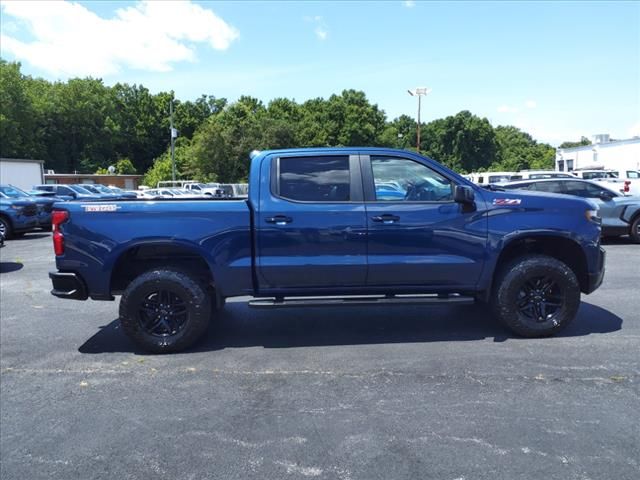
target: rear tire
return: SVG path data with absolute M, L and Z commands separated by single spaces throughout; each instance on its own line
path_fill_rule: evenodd
M 495 314 L 504 325 L 518 335 L 526 337 L 544 337 L 554 335 L 569 325 L 576 316 L 580 302 L 580 286 L 575 274 L 566 264 L 552 257 L 541 255 L 525 255 L 514 260 L 502 268 L 497 277 L 492 294 L 492 308 Z
M 141 274 L 129 284 L 121 299 L 119 311 L 120 320 L 123 330 L 136 345 L 149 352 L 156 353 L 178 352 L 191 346 L 199 340 L 207 330 L 211 313 L 211 300 L 206 288 L 188 273 L 175 270 L 157 269 Z
M 629 234 L 632 242 L 637 244 L 640 243 L 640 215 L 638 215 L 634 220 L 631 225 Z

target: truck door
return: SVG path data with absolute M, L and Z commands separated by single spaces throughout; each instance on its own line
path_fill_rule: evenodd
M 366 220 L 362 189 L 362 179 L 357 155 L 310 155 L 266 157 L 261 166 L 261 181 L 260 202 L 255 219 L 258 275 L 261 290 L 270 289 L 290 289 L 316 287 L 320 289 L 350 286 L 364 286 L 366 279 Z
M 363 155 L 361 160 L 368 227 L 368 272 L 367 285 L 372 286 L 399 285 L 412 286 L 474 287 L 482 270 L 487 238 L 487 219 L 483 212 L 468 208 L 453 201 L 454 181 L 417 158 L 394 156 Z

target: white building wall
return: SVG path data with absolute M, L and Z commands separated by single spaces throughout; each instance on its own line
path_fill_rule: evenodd
M 570 169 L 585 168 L 597 166 L 607 169 L 634 170 L 640 169 L 640 137 L 629 140 L 611 142 L 567 149 L 557 149 L 556 154 L 556 170 L 569 171 Z
M 18 160 L 8 159 L 2 158 L 0 161 L 0 183 L 5 184 L 10 184 L 27 191 L 32 189 L 32 186 L 44 183 L 43 178 L 43 161 Z

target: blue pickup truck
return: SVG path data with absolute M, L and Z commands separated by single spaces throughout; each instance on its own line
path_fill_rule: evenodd
M 591 294 L 603 281 L 605 254 L 600 245 L 600 221 L 596 205 L 588 200 L 549 193 L 489 190 L 477 186 L 432 160 L 408 151 L 374 148 L 321 148 L 256 152 L 251 159 L 248 199 L 177 199 L 94 202 L 73 201 L 55 204 L 53 218 L 57 272 L 50 272 L 55 297 L 71 299 L 111 300 L 121 294 L 119 313 L 122 329 L 139 347 L 152 352 L 175 352 L 189 347 L 199 339 L 228 297 L 252 295 L 251 307 L 266 308 L 377 304 L 479 303 L 491 305 L 496 317 L 515 333 L 529 337 L 552 335 L 568 325 L 577 314 L 581 293 Z M 392 185 L 404 195 L 386 196 L 378 185 Z

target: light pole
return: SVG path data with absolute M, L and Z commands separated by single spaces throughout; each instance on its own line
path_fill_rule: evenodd
M 419 87 L 412 90 L 409 88 L 408 93 L 412 96 L 418 96 L 418 102 L 417 125 L 417 142 L 416 146 L 417 150 L 417 153 L 420 153 L 420 132 L 421 124 L 420 116 L 421 110 L 421 97 L 425 96 L 431 92 L 430 88 L 423 87 Z

